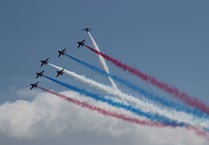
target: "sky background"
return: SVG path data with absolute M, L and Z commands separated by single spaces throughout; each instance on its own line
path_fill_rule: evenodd
M 56 51 L 67 47 L 67 52 L 90 63 L 99 66 L 96 56 L 85 48 L 77 49 L 76 41 L 86 38 L 88 45 L 91 45 L 87 34 L 81 31 L 82 28 L 87 27 L 93 28 L 92 34 L 100 48 L 103 52 L 108 54 L 155 77 L 168 83 L 209 104 L 209 76 L 208 78 L 209 70 L 208 64 L 209 60 L 209 18 L 208 20 L 209 11 L 208 7 L 209 1 L 205 0 L 177 0 L 173 1 L 163 0 L 148 0 L 110 1 L 112 0 L 101 1 L 91 0 L 87 1 L 77 0 L 73 1 L 63 0 L 38 0 L 34 1 L 30 0 L 0 0 L 0 49 L 1 47 L 0 60 L 1 71 L 0 78 L 0 104 L 3 105 L 7 102 L 15 103 L 19 100 L 28 100 L 34 102 L 34 98 L 40 93 L 39 90 L 29 91 L 29 84 L 36 81 L 34 73 L 41 70 L 39 60 L 50 57 L 50 62 L 54 63 L 108 84 L 109 82 L 100 76 L 65 58 L 58 59 Z M 111 72 L 128 79 L 137 84 L 139 80 L 129 74 L 123 72 L 112 64 L 108 63 Z M 9 135 L 3 130 L 0 135 L 4 143 L 15 144 L 17 140 Z M 108 136 L 91 131 L 100 138 L 108 138 L 109 142 L 104 142 L 104 144 L 111 143 L 120 144 L 116 138 Z M 58 87 L 44 79 L 40 79 L 40 83 L 44 86 L 60 91 L 65 89 Z M 69 81 L 78 86 L 84 87 L 86 86 L 77 81 L 65 76 L 60 79 Z M 80 138 L 84 136 L 86 140 L 90 140 L 92 136 L 87 136 L 88 130 L 78 132 Z M 51 76 L 55 75 L 54 70 L 48 67 L 44 67 L 45 72 Z M 31 145 L 35 142 L 41 144 L 45 139 L 38 137 L 38 139 L 30 140 Z M 20 144 L 29 143 L 23 139 L 18 142 Z M 76 140 L 73 140 L 73 144 L 84 144 Z M 64 140 L 68 137 L 63 136 L 57 140 Z M 99 144 L 96 141 L 88 144 Z M 50 135 L 45 138 L 52 138 Z M 74 136 L 78 134 L 70 133 Z M 130 135 L 130 138 L 135 138 Z M 145 142 L 143 144 L 150 144 Z

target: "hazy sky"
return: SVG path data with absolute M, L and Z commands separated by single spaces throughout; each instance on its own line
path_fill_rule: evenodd
M 65 58 L 58 59 L 56 52 L 58 49 L 68 48 L 67 52 L 88 62 L 98 66 L 99 64 L 95 55 L 84 48 L 76 49 L 76 41 L 86 38 L 87 44 L 91 45 L 87 34 L 80 30 L 86 26 L 93 28 L 92 33 L 102 51 L 118 59 L 160 79 L 179 88 L 204 101 L 208 104 L 209 87 L 209 69 L 208 65 L 209 59 L 209 27 L 208 10 L 209 1 L 205 0 L 177 0 L 173 1 L 163 0 L 143 0 L 115 1 L 107 0 L 103 1 L 89 0 L 90 1 L 72 0 L 38 0 L 34 1 L 30 0 L 0 0 L 0 49 L 1 47 L 0 60 L 1 71 L 0 78 L 0 100 L 1 108 L 6 102 L 17 103 L 18 100 L 28 100 L 29 104 L 36 100 L 40 92 L 38 91 L 28 91 L 30 82 L 35 82 L 34 73 L 41 70 L 39 60 L 49 57 L 51 62 L 65 67 L 100 81 L 109 82 L 100 76 Z M 91 130 L 92 136 L 88 135 L 89 131 L 87 128 L 75 133 L 65 131 L 60 133 L 74 136 L 78 135 L 81 138 L 85 136 L 86 141 L 92 139 L 94 135 L 98 136 L 98 140 L 88 144 L 128 144 L 128 142 L 119 142 L 116 137 L 105 133 L 99 133 Z M 6 131 L 0 127 L 0 137 L 4 144 L 14 144 L 17 142 L 16 138 L 9 135 L 8 130 Z M 111 72 L 127 78 L 137 84 L 138 79 L 108 63 Z M 40 137 L 30 140 L 18 139 L 18 144 L 37 143 L 42 144 L 47 138 L 51 139 L 55 135 L 46 135 L 48 131 L 45 132 L 46 139 Z M 63 89 L 43 79 L 39 80 L 43 86 L 49 87 L 58 91 Z M 63 75 L 63 79 L 67 80 L 78 86 L 85 87 L 83 84 Z M 54 76 L 56 72 L 52 69 L 46 66 L 45 70 L 50 76 Z M 133 144 L 137 144 L 137 137 L 130 135 L 128 141 L 132 140 Z M 59 135 L 59 140 L 66 140 L 69 136 L 63 136 Z M 74 139 L 72 144 L 83 144 L 87 142 L 77 142 L 78 140 Z M 100 137 L 108 142 L 98 142 Z M 59 144 L 56 142 L 47 142 L 50 144 Z M 119 138 L 124 138 L 122 134 Z M 173 142 L 165 142 L 170 143 L 176 144 Z M 139 131 L 134 131 L 135 134 Z

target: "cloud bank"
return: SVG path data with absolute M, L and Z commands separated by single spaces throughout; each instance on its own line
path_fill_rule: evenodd
M 185 144 L 194 145 L 207 145 L 208 143 L 205 139 L 198 136 L 193 132 L 182 128 L 163 128 L 163 129 L 152 127 L 141 126 L 113 118 L 104 116 L 97 113 L 86 110 L 78 106 L 76 106 L 57 97 L 46 93 L 38 93 L 32 101 L 24 100 L 18 100 L 14 102 L 7 102 L 0 105 L 0 140 L 5 144 L 38 144 L 49 144 L 54 145 L 59 143 L 63 145 L 68 144 L 94 144 L 101 145 L 112 144 L 116 144 L 146 145 L 187 145 Z M 98 106 L 108 108 L 112 110 L 112 108 L 104 104 L 92 100 L 71 91 L 61 92 L 68 96 L 86 101 Z M 24 95 L 24 90 L 20 92 Z M 25 95 L 29 95 L 27 91 Z

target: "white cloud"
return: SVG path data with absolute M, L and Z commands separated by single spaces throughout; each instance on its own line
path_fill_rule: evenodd
M 84 144 L 82 143 L 91 144 L 116 144 L 149 145 L 188 145 L 207 145 L 208 143 L 204 138 L 197 136 L 194 132 L 181 128 L 171 129 L 173 128 L 162 128 L 164 129 L 141 126 L 109 117 L 106 117 L 74 105 L 55 96 L 45 93 L 39 93 L 32 101 L 20 100 L 5 103 L 0 106 L 0 132 L 12 140 L 30 140 L 30 142 L 37 142 L 44 138 L 51 138 L 56 137 L 56 140 L 69 140 L 70 138 L 72 144 Z M 74 98 L 85 100 L 89 102 L 106 108 L 111 108 L 106 105 L 92 100 L 73 92 L 67 91 L 63 93 Z M 58 143 L 54 142 L 49 143 L 53 145 Z M 19 92 L 24 93 L 24 90 Z M 45 140 L 44 142 L 50 142 Z M 26 92 L 27 96 L 28 92 Z

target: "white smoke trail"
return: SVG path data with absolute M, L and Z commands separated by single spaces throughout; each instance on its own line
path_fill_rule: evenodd
M 119 90 L 116 90 L 113 88 L 100 83 L 90 79 L 71 71 L 64 69 L 64 73 L 81 81 L 97 88 L 98 89 L 105 91 L 106 93 L 118 96 L 121 98 L 122 97 L 128 102 L 135 105 L 137 107 L 138 107 L 145 112 L 149 112 L 156 113 L 160 115 L 165 116 L 173 120 L 180 121 L 178 122 L 183 122 L 187 123 L 191 125 L 204 127 L 207 128 L 209 127 L 209 123 L 208 120 L 198 119 L 188 114 L 181 112 L 177 112 L 174 110 L 173 110 L 158 106 L 146 100 L 141 100 L 137 99 L 130 95 L 124 93 Z M 62 70 L 63 68 L 53 64 L 49 63 L 48 64 L 48 65 L 58 70 Z
M 118 95 L 113 93 L 113 89 L 115 93 L 116 92 L 120 92 L 118 90 L 114 90 L 113 88 L 99 83 L 95 81 L 89 79 L 84 76 L 77 74 L 74 72 L 64 69 L 64 74 L 65 73 L 71 76 L 72 77 L 73 77 L 83 82 L 87 83 L 92 86 L 96 87 L 103 90 L 104 91 L 110 93 L 118 96 Z M 47 64 L 58 70 L 62 70 L 63 68 L 60 67 L 56 65 L 49 63 Z M 122 100 L 126 101 L 120 96 L 119 96 L 120 98 L 118 99 Z
M 109 74 L 110 72 L 105 60 L 102 56 L 98 55 L 97 54 L 100 63 L 102 67 L 105 71 L 105 72 Z M 100 50 L 96 42 L 90 32 L 87 32 L 90 38 L 95 49 L 100 52 Z M 108 77 L 108 78 L 112 85 L 114 89 L 119 90 L 116 84 L 113 79 L 109 76 Z

